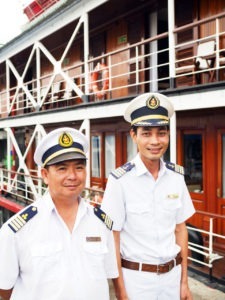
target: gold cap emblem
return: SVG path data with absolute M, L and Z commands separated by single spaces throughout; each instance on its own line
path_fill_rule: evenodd
M 154 96 L 152 96 L 148 99 L 147 99 L 146 103 L 147 107 L 151 109 L 155 109 L 159 107 L 160 103 L 159 99 L 153 95 Z
M 61 136 L 60 134 L 59 140 L 59 144 L 63 147 L 69 147 L 73 144 L 73 140 L 71 135 L 68 133 L 64 132 Z

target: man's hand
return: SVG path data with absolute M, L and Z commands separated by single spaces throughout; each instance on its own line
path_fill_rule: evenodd
M 181 300 L 193 300 L 193 298 L 191 292 L 189 288 L 188 283 L 181 283 L 181 287 L 180 296 Z
M 9 300 L 11 296 L 13 289 L 7 290 L 0 289 L 0 297 L 2 297 L 2 300 Z

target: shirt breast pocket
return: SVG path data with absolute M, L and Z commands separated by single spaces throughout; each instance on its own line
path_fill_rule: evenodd
M 33 246 L 31 250 L 32 265 L 33 269 L 36 273 L 37 277 L 38 277 L 44 282 L 51 281 L 57 279 L 58 276 L 60 276 L 60 272 L 58 271 L 60 268 L 61 261 L 63 250 L 63 248 L 61 244 L 52 243 L 46 244 L 41 244 Z
M 85 242 L 83 246 L 83 250 L 85 255 L 85 263 L 89 274 L 92 279 L 101 279 L 106 278 L 105 267 L 105 257 L 108 252 L 108 248 L 106 244 L 102 242 Z
M 181 208 L 181 198 L 180 200 L 179 196 L 174 196 L 174 198 L 171 196 L 170 198 L 169 196 L 165 199 L 164 199 L 162 208 L 165 215 L 167 217 L 175 218 L 176 215 L 178 210 Z
M 153 208 L 149 205 L 134 204 L 130 203 L 131 204 L 127 205 L 127 215 L 126 226 L 128 226 L 130 230 L 134 231 L 135 232 L 141 232 L 146 231 L 149 226 L 151 226 L 153 210 Z

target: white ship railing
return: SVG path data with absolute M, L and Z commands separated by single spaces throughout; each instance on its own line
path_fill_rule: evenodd
M 17 81 L 22 81 L 22 86 L 15 86 L 7 85 L 7 79 L 6 74 L 1 74 L 1 78 L 6 82 L 6 86 L 0 90 L 0 114 L 1 118 L 11 117 L 36 112 L 78 105 L 83 102 L 92 102 L 103 100 L 118 99 L 124 97 L 129 97 L 148 90 L 155 91 L 161 91 L 174 88 L 219 82 L 224 81 L 225 55 L 225 31 L 223 30 L 225 22 L 225 12 L 206 19 L 188 24 L 184 26 L 176 28 L 173 33 L 175 43 L 172 48 L 168 46 L 169 34 L 166 32 L 140 41 L 140 42 L 123 47 L 115 51 L 112 51 L 98 57 L 90 57 L 87 62 L 81 61 L 75 64 L 64 64 L 60 74 L 56 76 L 52 73 L 46 74 L 41 74 L 39 78 L 35 78 L 28 82 L 13 69 L 17 77 Z M 209 40 L 215 41 L 215 49 L 213 53 L 213 64 L 205 69 L 190 68 L 198 57 L 197 52 L 198 45 Z M 109 75 L 108 82 L 105 86 L 104 93 L 104 97 L 100 100 L 92 88 L 92 79 L 95 68 L 99 63 L 106 64 Z M 188 30 L 194 32 L 201 31 L 201 26 L 207 25 L 214 29 L 211 33 L 201 38 L 186 40 L 184 42 L 182 38 Z M 45 49 L 41 42 L 37 42 L 34 46 L 32 52 L 45 50 L 45 54 L 52 63 L 53 70 L 57 67 L 58 62 L 52 58 L 50 49 Z M 100 90 L 104 83 L 104 79 L 100 75 L 96 82 Z M 30 67 L 31 61 L 27 56 L 26 69 Z M 10 68 L 14 68 L 9 58 L 8 64 Z M 169 60 L 170 56 L 175 57 L 174 63 Z M 159 44 L 165 45 L 161 50 Z

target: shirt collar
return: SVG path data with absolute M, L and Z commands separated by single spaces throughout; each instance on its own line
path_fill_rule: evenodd
M 149 173 L 149 172 L 143 162 L 141 158 L 140 159 L 140 154 L 138 153 L 134 159 L 131 161 L 135 164 L 136 170 L 136 174 L 137 176 L 141 176 L 141 175 Z M 164 162 L 161 158 L 160 160 L 160 164 L 159 177 L 161 177 L 166 171 L 167 170 Z
M 167 170 L 166 165 L 165 167 L 165 163 L 162 158 L 161 160 L 160 158 L 160 164 L 159 177 L 161 177 Z
M 46 209 L 50 212 L 54 210 L 56 210 L 55 204 L 54 203 L 49 192 L 43 197 L 43 198 L 45 202 L 45 205 Z M 87 209 L 87 205 L 85 201 L 80 197 L 79 196 L 79 200 L 78 213 L 81 215 L 85 214 L 85 213 Z
M 81 220 L 86 214 L 88 209 L 88 205 L 84 200 L 84 199 L 80 197 L 79 200 L 79 204 L 76 219 L 74 229 L 78 226 Z M 58 214 L 56 208 L 49 192 L 43 197 L 45 207 L 48 212 L 50 213 L 54 212 L 57 214 Z
M 140 154 L 138 153 L 132 162 L 135 164 L 136 171 L 136 175 L 139 176 L 140 176 L 148 172 L 148 171 L 140 157 Z
M 43 197 L 45 208 L 46 206 L 46 210 L 48 210 L 50 212 L 54 210 L 55 210 L 55 206 L 51 197 L 50 193 L 49 192 Z
M 73 231 L 74 230 L 78 227 L 78 226 L 83 217 L 87 214 L 88 206 L 86 202 L 85 202 L 83 198 L 79 198 L 79 203 L 76 219 L 74 227 Z

